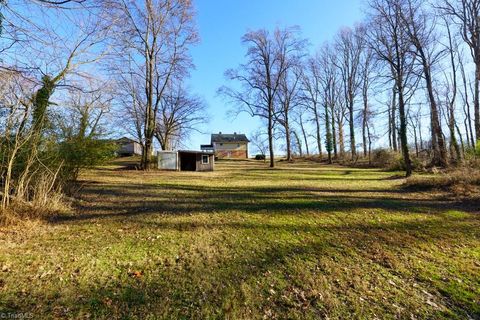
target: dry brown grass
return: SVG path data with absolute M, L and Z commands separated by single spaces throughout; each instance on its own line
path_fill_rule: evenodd
M 470 198 L 480 198 L 480 169 L 463 167 L 452 171 L 443 172 L 432 175 L 424 175 L 414 176 L 407 179 L 404 184 L 404 189 L 427 191 L 443 191 L 448 193 L 457 197 Z
M 71 200 L 66 197 L 63 193 L 58 190 L 53 192 L 49 192 L 44 194 L 38 194 L 31 199 L 31 201 L 25 201 L 21 199 L 13 199 L 11 205 L 4 210 L 0 209 L 0 226 L 5 226 L 3 227 L 28 224 L 36 221 L 48 219 L 48 217 L 61 213 L 71 211 Z

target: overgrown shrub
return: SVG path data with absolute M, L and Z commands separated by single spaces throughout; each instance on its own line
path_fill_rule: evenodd
M 61 142 L 59 146 L 59 156 L 63 163 L 62 178 L 67 181 L 76 180 L 81 170 L 89 168 L 103 164 L 114 157 L 117 148 L 116 144 L 110 141 L 89 138 L 75 137 Z
M 402 158 L 400 154 L 386 149 L 378 149 L 373 151 L 372 158 L 372 165 L 376 167 L 385 169 L 390 170 L 403 170 L 405 166 Z
M 473 194 L 480 195 L 480 169 L 464 166 L 453 171 L 443 172 L 433 176 L 414 176 L 407 179 L 403 186 L 404 188 L 414 190 L 429 191 L 433 190 L 446 191 L 450 192 L 458 196 L 469 196 Z
M 113 157 L 116 146 L 111 142 L 89 138 L 74 138 L 65 140 L 61 142 L 52 137 L 43 139 L 42 143 L 36 145 L 26 142 L 14 155 L 11 151 L 12 147 L 4 143 L 0 145 L 1 166 L 2 208 L 0 214 L 0 223 L 5 224 L 26 218 L 38 218 L 61 210 L 65 210 L 68 206 L 65 202 L 64 192 L 69 183 L 78 178 L 80 170 L 101 164 Z M 12 166 L 8 166 L 11 160 Z
M 386 149 L 377 149 L 372 152 L 372 159 L 371 164 L 375 167 L 380 168 L 391 171 L 403 171 L 406 169 L 404 159 L 401 153 L 396 152 Z M 411 155 L 410 160 L 411 158 L 412 168 L 415 170 L 419 170 L 426 166 L 424 162 L 423 164 L 421 159 Z
M 255 156 L 255 160 L 266 160 L 266 156 L 261 154 L 258 154 Z

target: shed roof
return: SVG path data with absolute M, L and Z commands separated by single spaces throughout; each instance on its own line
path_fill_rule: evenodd
M 211 137 L 211 143 L 222 143 L 227 142 L 225 143 L 232 142 L 249 142 L 251 141 L 247 138 L 245 134 L 236 134 L 238 133 L 231 134 L 224 134 L 221 133 L 217 134 L 212 134 Z

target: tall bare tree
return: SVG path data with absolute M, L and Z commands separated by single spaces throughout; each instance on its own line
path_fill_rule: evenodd
M 142 159 L 142 167 L 146 170 L 150 169 L 153 163 L 151 158 L 155 133 L 157 126 L 156 120 L 162 99 L 169 85 L 176 79 L 180 79 L 188 75 L 189 69 L 192 65 L 188 49 L 199 40 L 194 21 L 195 17 L 191 0 L 146 0 L 142 1 L 124 0 L 111 0 L 106 3 L 112 10 L 116 33 L 116 54 L 117 62 L 121 64 L 133 58 L 136 69 L 136 75 L 142 82 L 143 97 L 136 97 L 143 100 L 144 111 L 144 143 Z
M 371 43 L 371 47 L 374 51 L 379 61 L 383 61 L 391 72 L 391 78 L 395 85 L 398 100 L 400 127 L 400 137 L 407 178 L 413 172 L 408 143 L 407 132 L 407 93 L 409 81 L 412 75 L 412 70 L 415 56 L 410 53 L 413 51 L 410 39 L 405 29 L 404 20 L 401 15 L 401 8 L 403 4 L 403 0 L 373 0 L 369 2 L 370 12 L 370 27 L 369 38 Z
M 322 71 L 320 75 L 321 90 L 323 98 L 323 114 L 325 122 L 325 146 L 328 156 L 328 160 L 330 164 L 333 162 L 332 151 L 333 151 L 336 157 L 337 152 L 335 138 L 334 114 L 333 111 L 339 107 L 337 95 L 337 85 L 339 77 L 335 65 L 335 61 L 334 54 L 330 46 L 324 45 L 321 50 L 318 59 L 319 66 Z
M 300 128 L 301 133 L 305 147 L 306 155 L 310 157 L 310 148 L 308 139 L 309 135 L 307 132 L 306 122 L 304 118 L 304 114 L 305 110 L 303 109 L 299 109 L 301 110 L 296 110 L 294 120 L 296 123 Z M 301 106 L 303 105 L 298 105 Z
M 315 130 L 315 136 L 317 145 L 317 149 L 320 157 L 322 156 L 322 146 L 321 123 L 320 115 L 321 111 L 321 82 L 320 76 L 321 70 L 316 57 L 311 57 L 305 62 L 301 85 L 303 93 L 303 103 L 306 108 L 313 117 L 313 119 Z
M 450 136 L 450 144 L 455 154 L 455 161 L 460 162 L 462 158 L 462 153 L 457 138 L 457 130 L 458 126 L 456 121 L 455 110 L 458 92 L 458 82 L 457 78 L 458 62 L 457 54 L 458 46 L 455 42 L 449 25 L 447 21 L 445 21 L 445 25 L 448 40 L 447 49 L 449 55 L 451 68 L 451 73 L 449 77 L 446 73 L 445 76 L 447 85 L 445 94 L 446 98 L 448 125 Z M 461 143 L 463 143 L 460 135 L 459 133 Z
M 163 150 L 171 150 L 176 146 L 182 145 L 192 131 L 198 131 L 200 126 L 207 122 L 206 104 L 200 97 L 189 94 L 188 90 L 181 84 L 177 84 L 170 88 L 162 98 L 160 105 L 160 109 L 157 115 L 157 127 L 155 131 L 155 136 Z
M 219 89 L 220 93 L 232 101 L 239 108 L 233 109 L 234 113 L 246 112 L 253 117 L 260 117 L 266 121 L 270 156 L 270 167 L 275 167 L 274 154 L 274 135 L 275 115 L 278 110 L 276 100 L 286 73 L 291 66 L 290 56 L 300 51 L 305 45 L 305 41 L 299 38 L 299 28 L 278 28 L 272 33 L 263 29 L 249 32 L 242 37 L 242 41 L 247 47 L 247 62 L 236 69 L 226 70 L 226 76 L 229 80 L 238 82 L 242 88 L 237 90 L 225 86 Z
M 398 14 L 402 17 L 405 30 L 415 49 L 415 54 L 422 68 L 422 73 L 425 83 L 430 107 L 431 137 L 433 155 L 432 164 L 444 167 L 448 166 L 448 161 L 447 150 L 440 122 L 439 108 L 436 100 L 433 79 L 433 69 L 439 62 L 442 57 L 443 50 L 439 50 L 437 46 L 438 40 L 436 29 L 437 23 L 434 16 L 431 12 L 427 12 L 423 1 L 415 0 L 406 0 L 394 8 L 399 11 Z
M 362 99 L 363 103 L 363 107 L 361 113 L 362 132 L 363 144 L 363 149 L 364 157 L 368 157 L 366 156 L 369 155 L 370 145 L 369 141 L 371 140 L 369 136 L 369 123 L 372 119 L 372 113 L 370 109 L 370 96 L 372 84 L 374 77 L 373 50 L 370 48 L 365 48 L 362 53 L 361 58 L 360 66 L 361 90 Z
M 347 28 L 341 30 L 335 42 L 336 51 L 338 58 L 336 62 L 341 74 L 343 87 L 343 93 L 345 98 L 346 106 L 348 110 L 349 135 L 350 139 L 350 148 L 352 160 L 356 157 L 356 142 L 355 137 L 354 110 L 355 102 L 361 82 L 360 71 L 360 60 L 362 52 L 365 47 L 364 41 L 365 39 L 364 35 L 365 31 L 363 26 L 359 25 L 354 30 Z
M 275 114 L 276 120 L 281 126 L 285 135 L 287 156 L 287 161 L 292 161 L 291 134 L 292 134 L 291 127 L 291 116 L 294 111 L 301 103 L 300 89 L 301 73 L 301 66 L 299 61 L 296 62 L 290 62 L 291 66 L 286 71 L 281 79 L 280 88 L 277 93 L 278 99 L 278 110 Z M 292 59 L 297 59 L 297 57 L 292 57 Z
M 471 147 L 475 147 L 475 137 L 472 125 L 471 109 L 471 105 L 469 97 L 469 93 L 471 90 L 465 68 L 465 63 L 462 54 L 459 54 L 458 58 L 459 70 L 461 74 L 463 90 L 460 91 L 462 99 L 464 116 L 464 125 L 467 138 L 467 142 Z
M 440 2 L 439 9 L 445 14 L 451 17 L 459 26 L 459 32 L 463 40 L 468 46 L 470 49 L 471 56 L 475 65 L 474 98 L 474 122 L 477 144 L 479 144 L 480 137 L 480 57 L 480 0 L 441 0 Z

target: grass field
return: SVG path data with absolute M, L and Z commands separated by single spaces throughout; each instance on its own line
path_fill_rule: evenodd
M 278 169 L 270 170 L 263 163 L 241 162 L 223 162 L 218 164 L 215 172 L 205 173 L 125 171 L 113 166 L 98 169 L 83 175 L 79 200 L 70 212 L 63 213 L 44 222 L 0 231 L 0 312 L 28 312 L 36 318 L 210 319 L 214 318 L 247 319 L 265 318 L 394 319 L 480 318 L 480 206 L 478 202 L 457 201 L 441 194 L 406 191 L 401 188 L 402 180 L 394 173 L 368 169 L 353 169 L 302 162 L 293 164 L 280 163 Z

